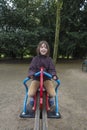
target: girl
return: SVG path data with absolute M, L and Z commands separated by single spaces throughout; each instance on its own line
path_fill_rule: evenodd
M 34 74 L 39 71 L 40 71 L 40 67 L 42 67 L 45 69 L 43 70 L 51 74 L 54 80 L 58 79 L 57 75 L 56 77 L 56 72 L 55 67 L 52 61 L 51 57 L 49 57 L 50 50 L 49 47 L 48 43 L 46 41 L 42 41 L 38 44 L 37 49 L 37 56 L 34 57 L 31 63 L 29 68 L 28 77 L 30 77 L 32 80 L 31 84 L 29 88 L 28 95 L 30 98 L 30 105 L 32 105 L 33 107 L 34 102 L 34 98 L 33 98 L 36 92 L 39 87 L 39 78 L 41 77 L 35 77 Z M 49 95 L 49 103 L 50 107 L 54 106 L 54 98 L 53 98 L 55 95 L 55 90 L 53 86 L 52 82 L 48 77 L 44 76 L 44 86 L 46 89 Z

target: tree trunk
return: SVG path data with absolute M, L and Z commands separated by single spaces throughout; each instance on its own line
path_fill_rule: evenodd
M 60 24 L 60 13 L 63 3 L 63 1 L 61 0 L 57 0 L 57 5 L 56 18 L 56 24 L 55 37 L 54 49 L 53 56 L 54 64 L 56 64 L 57 60 L 58 48 L 59 42 L 59 38 Z

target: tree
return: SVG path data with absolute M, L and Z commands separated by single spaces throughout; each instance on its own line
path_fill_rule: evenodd
M 63 1 L 61 0 L 57 0 L 57 5 L 56 18 L 56 25 L 55 38 L 54 48 L 53 59 L 55 64 L 56 64 L 58 51 L 59 38 L 60 24 L 60 12 L 62 7 Z
M 73 58 L 81 58 L 86 56 L 87 55 L 85 49 L 86 51 L 87 45 L 86 40 L 85 40 L 87 36 L 87 19 L 86 15 L 87 11 L 86 6 L 87 8 L 87 1 L 85 4 L 85 0 L 76 0 L 78 1 L 69 0 L 71 1 L 67 0 L 63 0 L 63 6 L 61 14 L 61 21 L 60 34 L 60 38 L 59 51 L 60 55 L 65 56 L 68 58 L 70 55 Z
M 72 56 L 72 58 L 78 57 L 76 58 L 86 57 L 87 55 L 87 21 L 87 16 L 86 18 L 87 12 L 87 1 L 85 0 L 79 0 L 75 1 L 71 0 L 10 0 L 11 4 L 6 0 L 0 0 L 0 53 L 7 55 L 5 56 L 15 57 L 19 57 L 23 58 L 24 55 L 28 54 L 35 55 L 35 50 L 37 45 L 40 40 L 47 40 L 50 46 L 51 50 L 51 56 L 53 56 L 54 61 L 56 64 L 57 58 L 60 54 L 63 57 L 67 57 Z M 55 45 L 53 44 L 54 42 L 55 40 Z M 54 47 L 54 51 L 53 53 L 53 49 Z M 61 18 L 61 23 L 60 21 Z

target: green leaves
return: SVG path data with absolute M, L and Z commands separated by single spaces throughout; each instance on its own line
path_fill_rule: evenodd
M 7 4 L 8 1 L 4 0 L 0 0 L 0 52 L 3 52 L 5 55 L 10 56 L 15 55 L 15 57 L 20 57 L 25 55 L 26 54 L 36 55 L 35 50 L 37 45 L 39 41 L 44 39 L 48 41 L 51 49 L 51 56 L 53 55 L 53 51 L 55 38 L 56 18 L 57 1 L 55 0 L 50 0 L 46 1 L 42 0 L 8 0 L 12 2 Z M 59 24 L 60 31 L 58 35 L 59 35 L 59 52 L 56 50 L 58 54 L 57 57 L 60 55 L 66 56 L 69 55 L 75 58 L 75 54 L 78 56 L 80 55 L 80 48 L 82 53 L 83 52 L 81 56 L 82 57 L 87 54 L 84 48 L 87 48 L 87 2 L 84 3 L 84 0 L 79 0 L 75 1 L 71 0 L 61 0 L 59 1 L 63 1 L 63 5 L 61 9 L 61 13 L 59 17 L 60 17 L 61 21 L 60 26 Z M 80 9 L 84 7 L 83 11 Z M 60 6 L 59 3 L 58 6 Z

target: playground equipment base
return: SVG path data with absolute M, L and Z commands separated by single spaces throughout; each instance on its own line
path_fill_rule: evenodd
M 32 110 L 32 107 L 28 106 L 26 110 L 26 113 L 22 112 L 20 113 L 20 117 L 23 118 L 35 118 L 35 112 L 36 111 Z M 61 114 L 59 112 L 56 114 L 55 110 L 51 111 L 49 110 L 47 113 L 47 118 L 53 118 L 57 119 L 61 118 Z M 41 117 L 40 116 L 40 118 L 41 118 Z
M 61 118 L 61 115 L 58 111 L 57 115 L 55 111 L 48 111 L 47 113 L 47 117 L 50 118 L 54 118 L 58 119 Z

